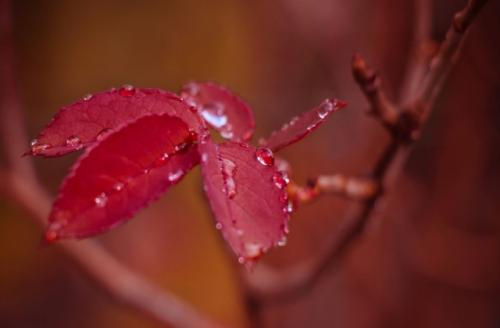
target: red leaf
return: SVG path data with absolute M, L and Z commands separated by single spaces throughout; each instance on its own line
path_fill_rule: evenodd
M 218 145 L 209 140 L 199 145 L 202 162 L 202 169 L 204 181 L 204 187 L 217 221 L 216 227 L 221 230 L 225 238 L 239 258 L 240 263 L 254 260 L 274 245 L 284 245 L 288 231 L 289 214 L 291 210 L 288 204 L 286 189 L 286 183 L 271 161 L 258 158 L 258 154 L 265 153 L 269 155 L 269 151 L 256 149 L 246 144 L 230 142 Z
M 191 82 L 184 86 L 181 91 L 181 97 L 189 103 L 198 108 L 200 114 L 209 125 L 218 131 L 223 138 L 234 141 L 249 141 L 253 135 L 255 124 L 252 112 L 248 105 L 242 100 L 224 87 L 211 83 L 203 83 Z
M 297 117 L 294 117 L 290 122 L 283 125 L 281 129 L 272 133 L 268 139 L 260 142 L 261 145 L 269 148 L 276 152 L 287 146 L 300 140 L 317 128 L 326 120 L 329 115 L 345 107 L 347 103 L 336 99 L 326 99 L 318 106 L 304 113 Z
M 45 238 L 50 241 L 60 238 L 71 237 L 87 237 L 107 230 L 123 222 L 156 198 L 170 186 L 176 183 L 195 165 L 199 163 L 199 155 L 188 127 L 180 118 L 164 115 L 150 115 L 141 118 L 110 133 L 101 141 L 88 149 L 75 165 L 61 187 L 59 195 L 54 204 L 49 219 L 50 224 Z
M 31 154 L 45 156 L 59 156 L 90 145 L 97 141 L 114 128 L 148 114 L 160 114 L 164 113 L 179 117 L 187 123 L 190 129 L 199 134 L 204 129 L 202 120 L 198 116 L 196 111 L 174 94 L 157 89 L 142 89 L 125 86 L 119 89 L 108 91 L 84 97 L 83 99 L 61 109 L 51 122 L 32 143 Z

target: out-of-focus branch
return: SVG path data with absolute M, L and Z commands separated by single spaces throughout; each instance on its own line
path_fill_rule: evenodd
M 175 327 L 223 327 L 203 316 L 188 305 L 182 302 L 175 296 L 150 283 L 124 266 L 106 251 L 97 243 L 90 240 L 84 241 L 76 241 L 58 242 L 55 246 L 74 263 L 76 268 L 90 279 L 105 293 L 117 302 L 162 324 L 166 324 Z M 46 218 L 50 209 L 50 198 L 44 190 L 34 181 L 14 172 L 2 172 L 2 192 L 16 203 L 22 206 L 33 218 L 36 222 L 42 226 L 46 224 Z
M 402 85 L 399 99 L 402 101 L 412 101 L 416 94 L 419 84 L 422 80 L 428 68 L 429 62 L 436 49 L 436 44 L 431 39 L 432 15 L 432 4 L 431 0 L 413 0 L 415 14 L 411 49 Z
M 418 111 L 418 106 L 423 106 L 421 117 L 421 121 L 425 121 L 434 106 L 437 97 L 441 94 L 443 86 L 451 69 L 458 58 L 459 53 L 469 27 L 481 8 L 485 5 L 488 0 L 469 0 L 466 7 L 462 10 L 454 15 L 452 23 L 447 32 L 445 40 L 441 45 L 438 52 L 431 61 L 429 72 L 425 77 L 418 92 L 417 102 L 421 103 L 408 108 L 407 111 Z
M 398 120 L 398 113 L 395 106 L 384 93 L 381 86 L 381 80 L 377 72 L 366 64 L 366 62 L 359 54 L 355 54 L 352 59 L 352 70 L 354 78 L 370 104 L 370 113 L 380 120 L 385 127 L 390 131 L 392 131 Z
M 195 310 L 172 295 L 153 285 L 125 267 L 95 242 L 88 240 L 75 242 L 61 242 L 56 246 L 71 260 L 75 263 L 77 268 L 113 299 L 129 308 L 161 323 L 180 328 L 187 327 L 198 328 L 223 327 L 203 316 Z M 26 135 L 22 117 L 21 105 L 18 98 L 15 82 L 13 41 L 12 36 L 11 4 L 9 0 L 0 0 L 0 44 L 2 48 L 0 54 L 0 103 L 2 136 L 8 163 L 8 167 L 0 171 L 1 185 L 0 192 L 5 195 L 24 208 L 39 225 L 45 225 L 50 208 L 50 197 L 37 181 L 33 166 L 30 158 L 20 158 L 27 146 L 28 139 Z
M 418 136 L 429 114 L 435 106 L 435 99 L 442 92 L 444 83 L 449 71 L 459 55 L 460 48 L 464 41 L 467 30 L 476 15 L 487 0 L 469 0 L 465 9 L 454 16 L 453 23 L 448 32 L 445 40 L 432 60 L 430 69 L 421 82 L 415 81 L 420 87 L 416 90 L 417 96 L 413 106 L 396 113 L 396 118 L 393 117 L 395 108 L 390 101 L 385 99 L 379 88 L 380 83 L 369 83 L 376 79 L 364 62 L 359 56 L 355 56 L 353 63 L 353 69 L 356 80 L 373 108 L 372 110 L 383 124 L 391 129 L 395 126 L 395 132 L 392 139 L 378 159 L 371 173 L 371 177 L 378 182 L 379 189 L 375 196 L 367 200 L 361 208 L 356 208 L 353 213 L 344 220 L 317 259 L 310 260 L 284 272 L 278 273 L 268 268 L 247 276 L 249 293 L 253 293 L 253 297 L 263 303 L 268 302 L 291 301 L 296 296 L 308 291 L 334 264 L 338 262 L 345 252 L 361 234 L 366 223 L 374 219 L 375 211 L 383 207 L 385 199 L 384 195 L 390 190 L 401 170 L 411 150 L 411 146 Z M 408 99 L 402 99 L 402 104 L 406 103 Z

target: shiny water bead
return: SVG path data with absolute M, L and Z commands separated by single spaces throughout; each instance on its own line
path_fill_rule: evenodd
M 133 96 L 136 92 L 135 88 L 131 85 L 123 85 L 118 91 L 118 93 L 122 96 L 126 97 Z
M 275 172 L 272 177 L 272 180 L 276 187 L 280 189 L 282 189 L 286 187 L 288 183 L 287 179 L 284 178 L 284 174 L 280 172 Z
M 81 143 L 81 141 L 79 137 L 75 136 L 71 136 L 66 139 L 66 145 L 72 147 L 76 147 L 80 145 Z
M 210 103 L 204 105 L 201 109 L 201 115 L 204 120 L 216 128 L 220 128 L 226 125 L 228 121 L 228 117 L 225 114 L 224 105 L 218 102 Z
M 106 194 L 104 193 L 102 193 L 95 197 L 94 201 L 97 207 L 103 207 L 107 204 L 108 198 Z
M 323 119 L 330 113 L 334 110 L 334 104 L 330 101 L 332 100 L 327 99 L 320 105 L 317 111 L 318 117 L 321 119 Z
M 184 170 L 179 170 L 169 173 L 168 177 L 168 181 L 172 182 L 173 183 L 178 181 L 182 176 L 184 172 L 182 171 Z
M 272 151 L 268 148 L 258 148 L 255 154 L 257 159 L 259 163 L 265 166 L 270 166 L 274 165 L 274 156 Z

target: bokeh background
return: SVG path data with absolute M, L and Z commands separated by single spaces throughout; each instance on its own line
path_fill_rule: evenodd
M 30 138 L 34 136 L 61 106 L 90 93 L 125 84 L 176 90 L 188 80 L 212 80 L 229 86 L 252 105 L 257 121 L 256 137 L 267 135 L 291 117 L 319 103 L 323 98 L 334 96 L 347 100 L 349 108 L 339 113 L 308 139 L 282 152 L 293 165 L 293 177 L 302 184 L 309 177 L 327 173 L 366 174 L 389 139 L 377 122 L 363 114 L 368 105 L 351 77 L 350 62 L 353 52 L 360 52 L 381 74 L 387 92 L 397 100 L 410 48 L 415 11 L 413 1 L 377 0 L 252 0 L 170 0 L 166 1 L 100 0 L 51 1 L 14 0 L 14 26 L 18 80 Z M 461 58 L 452 73 L 437 108 L 389 198 L 389 203 L 333 271 L 329 272 L 307 295 L 291 304 L 267 308 L 263 314 L 268 327 L 500 327 L 500 131 L 500 4 L 492 0 L 474 23 Z M 200 187 L 199 168 L 175 188 L 128 223 L 97 238 L 118 259 L 208 315 L 234 327 L 242 327 L 246 321 L 236 274 L 220 239 Z M 52 247 L 39 248 L 41 230 L 21 208 L 0 197 L 0 327 L 160 327 L 114 303 L 75 269 L 74 265 Z M 294 213 L 288 246 L 272 251 L 262 261 L 279 269 L 315 256 L 341 221 L 351 202 L 334 196 L 326 196 Z M 34 159 L 41 181 L 53 194 L 77 155 L 54 159 Z M 442 40 L 453 13 L 466 3 L 462 0 L 434 1 L 432 37 Z

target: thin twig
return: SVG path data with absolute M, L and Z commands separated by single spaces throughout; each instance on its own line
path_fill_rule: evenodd
M 381 86 L 381 80 L 378 73 L 373 69 L 369 67 L 365 61 L 359 54 L 355 54 L 352 59 L 352 69 L 353 75 L 360 88 L 365 95 L 370 104 L 370 113 L 380 120 L 383 125 L 391 132 L 398 120 L 398 113 L 395 106 L 384 93 Z
M 429 62 L 436 48 L 435 44 L 431 39 L 432 15 L 432 4 L 431 0 L 413 0 L 415 15 L 415 19 L 413 31 L 412 41 L 409 58 L 404 76 L 404 81 L 403 81 L 399 98 L 401 102 L 406 101 L 413 101 L 420 82 L 427 71 Z
M 150 283 L 125 267 L 95 242 L 87 240 L 76 242 L 60 242 L 56 247 L 75 263 L 77 268 L 113 299 L 129 308 L 161 323 L 181 328 L 186 327 L 223 327 L 205 317 L 173 295 Z M 47 192 L 41 187 L 36 178 L 31 159 L 20 156 L 27 147 L 27 138 L 22 117 L 22 112 L 15 84 L 14 63 L 14 56 L 12 36 L 11 4 L 9 0 L 0 0 L 0 21 L 1 45 L 2 49 L 0 67 L 0 108 L 2 115 L 2 130 L 8 164 L 7 171 L 0 172 L 2 182 L 0 191 L 28 211 L 37 223 L 44 226 L 49 212 L 51 202 Z
M 423 81 L 418 94 L 418 99 L 424 107 L 420 118 L 425 121 L 434 105 L 437 98 L 441 93 L 445 82 L 453 66 L 458 58 L 459 52 L 471 23 L 478 13 L 488 0 L 469 0 L 467 6 L 462 10 L 454 15 L 451 26 L 449 28 L 444 42 L 442 43 L 436 56 L 432 59 L 429 72 Z
M 301 205 L 309 203 L 321 196 L 327 194 L 332 194 L 354 200 L 366 200 L 375 196 L 378 190 L 377 182 L 372 179 L 348 176 L 343 174 L 335 174 L 333 175 L 322 175 L 309 181 L 308 185 L 304 186 L 299 185 L 293 182 L 290 182 L 287 188 L 289 199 L 293 201 L 295 205 Z
M 260 303 L 268 302 L 291 301 L 296 296 L 308 291 L 323 275 L 333 264 L 337 263 L 345 252 L 360 236 L 366 223 L 374 219 L 376 212 L 382 207 L 385 200 L 384 194 L 391 189 L 403 166 L 412 148 L 412 140 L 401 140 L 402 135 L 396 134 L 377 161 L 372 173 L 372 177 L 380 182 L 381 188 L 376 196 L 368 200 L 362 208 L 342 222 L 340 227 L 318 259 L 308 261 L 282 273 L 277 273 L 269 269 L 265 269 L 259 273 L 247 277 L 249 291 Z M 447 75 L 453 63 L 458 57 L 460 48 L 464 41 L 466 32 L 474 18 L 487 0 L 469 0 L 467 7 L 455 16 L 453 23 L 442 46 L 432 61 L 431 68 L 417 92 L 419 96 L 416 103 L 425 105 L 425 110 L 413 110 L 411 116 L 415 116 L 417 125 L 412 126 L 417 132 L 421 130 L 429 114 L 435 106 L 435 98 L 440 94 Z M 372 94 L 367 93 L 362 86 L 363 91 L 372 105 L 381 106 L 372 100 Z M 402 118 L 398 117 L 398 124 L 402 123 Z M 381 117 L 381 121 L 386 124 L 387 120 Z M 411 115 L 403 115 L 405 119 Z M 378 113 L 383 114 L 379 109 Z

